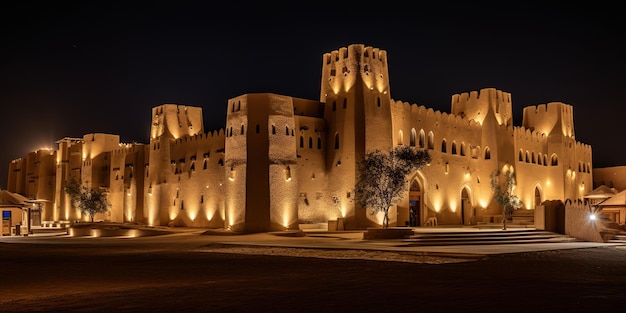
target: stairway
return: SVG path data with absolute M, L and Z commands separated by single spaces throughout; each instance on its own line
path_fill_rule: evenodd
M 606 242 L 610 243 L 617 243 L 626 244 L 626 233 L 621 233 L 614 235 L 611 239 Z
M 553 243 L 566 242 L 576 242 L 580 240 L 569 236 L 548 231 L 536 230 L 485 230 L 473 232 L 461 231 L 457 232 L 453 231 L 439 232 L 418 232 L 403 241 L 411 246 L 432 246 L 455 245 L 482 245 L 505 244 Z

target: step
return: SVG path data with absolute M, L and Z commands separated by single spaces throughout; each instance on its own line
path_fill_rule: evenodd
M 622 243 L 626 244 L 626 234 L 615 234 L 612 239 L 608 240 L 609 243 Z
M 522 230 L 504 231 L 501 230 L 497 231 L 467 232 L 433 232 L 416 234 L 403 241 L 409 245 L 423 246 L 426 245 L 470 245 L 493 244 L 512 244 L 535 243 L 546 243 L 565 242 L 580 241 L 572 237 L 547 231 L 534 231 Z

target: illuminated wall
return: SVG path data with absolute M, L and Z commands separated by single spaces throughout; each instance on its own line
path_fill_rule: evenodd
M 354 186 L 358 173 L 357 162 L 369 151 L 402 145 L 428 150 L 432 157 L 432 163 L 407 177 L 416 189 L 390 210 L 390 225 L 407 225 L 412 204 L 417 202 L 418 226 L 436 218 L 440 225 L 467 225 L 491 220 L 502 213 L 494 201 L 490 185 L 490 175 L 494 170 L 513 169 L 517 179 L 516 194 L 523 200 L 523 209 L 532 209 L 545 200 L 579 199 L 593 188 L 591 146 L 575 141 L 572 106 L 556 101 L 524 108 L 522 126 L 513 126 L 512 94 L 492 88 L 452 95 L 450 113 L 393 99 L 391 95 L 387 52 L 357 43 L 323 54 L 319 101 L 267 93 L 247 94 L 228 99 L 225 128 L 204 134 L 202 108 L 175 104 L 164 104 L 152 108 L 149 144 L 120 144 L 118 135 L 88 134 L 79 139 L 63 138 L 56 152 L 34 152 L 9 164 L 9 190 L 51 199 L 54 210 L 45 213 L 51 220 L 71 220 L 82 218 L 72 207 L 62 190 L 68 177 L 79 177 L 84 185 L 108 189 L 112 210 L 101 218 L 117 222 L 134 222 L 158 225 L 222 228 L 243 232 L 296 229 L 300 223 L 322 223 L 342 218 L 346 229 L 361 229 L 382 224 L 382 216 L 373 216 L 355 201 Z

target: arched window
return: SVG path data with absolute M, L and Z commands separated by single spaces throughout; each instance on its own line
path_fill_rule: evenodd
M 286 126 L 286 135 L 289 136 L 289 128 L 290 127 Z
M 414 128 L 411 129 L 410 140 L 410 146 L 413 147 L 416 145 L 416 132 Z
M 542 165 L 542 155 L 543 154 L 539 153 L 537 155 L 537 163 L 538 165 Z
M 276 129 L 275 125 L 272 125 L 272 134 L 275 135 L 276 133 Z
M 451 154 L 457 154 L 457 148 L 456 143 L 454 140 L 451 145 Z
M 463 141 L 460 145 L 460 154 L 461 156 L 465 156 L 465 145 Z
M 525 157 L 525 161 L 526 163 L 530 163 L 530 154 L 528 150 L 526 150 Z
M 524 161 L 523 154 L 523 150 L 520 149 L 518 159 L 519 162 L 523 162 Z
M 543 165 L 546 166 L 548 165 L 547 159 L 547 155 L 543 155 Z
M 299 143 L 300 141 L 300 148 L 303 148 L 304 146 L 304 141 L 303 136 L 300 136 Z
M 381 107 L 381 102 L 380 98 L 377 98 L 377 107 Z
M 441 148 L 441 152 L 443 153 L 447 153 L 447 143 L 446 139 L 443 139 L 442 141 Z
M 322 142 L 320 137 L 318 137 L 317 142 L 317 149 L 321 149 L 322 147 Z
M 403 143 L 403 134 L 402 130 L 399 130 L 398 139 L 398 145 L 402 145 Z
M 434 149 L 434 135 L 432 131 L 430 133 L 429 131 L 428 138 L 428 149 Z
M 337 133 L 336 132 L 335 137 L 334 148 L 337 149 L 339 149 L 339 134 Z
M 484 155 L 484 159 L 486 159 L 486 160 L 491 158 L 490 151 L 489 147 L 485 147 Z
M 312 149 L 313 147 L 313 141 L 312 137 L 309 137 L 309 148 Z
M 207 168 L 207 159 L 204 159 L 203 162 L 203 170 L 206 170 Z
M 551 165 L 553 166 L 557 166 L 558 164 L 558 159 L 557 155 L 553 153 L 551 157 Z
M 421 129 L 419 135 L 419 140 L 418 144 L 419 148 L 424 148 L 425 142 L 425 134 L 423 129 Z
M 241 125 L 241 135 L 244 135 L 244 125 Z

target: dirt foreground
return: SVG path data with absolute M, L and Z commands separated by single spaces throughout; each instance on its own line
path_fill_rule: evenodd
M 314 249 L 226 244 L 187 233 L 144 238 L 32 238 L 0 241 L 0 312 L 311 312 L 387 312 L 392 311 L 449 312 L 456 310 L 472 312 L 607 312 L 624 310 L 626 303 L 626 246 L 516 253 L 482 256 L 418 255 L 409 253 L 336 249 Z

